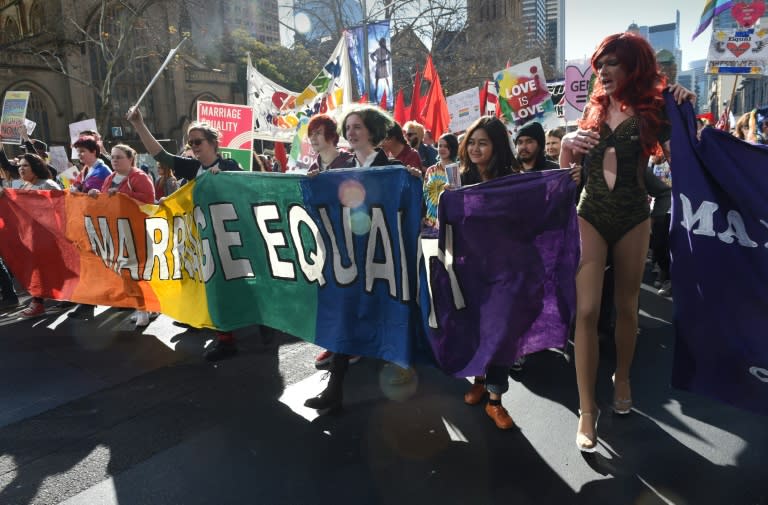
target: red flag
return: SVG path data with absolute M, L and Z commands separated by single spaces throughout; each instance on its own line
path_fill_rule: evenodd
M 432 131 L 433 137 L 437 139 L 448 130 L 450 119 L 447 103 L 442 88 L 439 76 L 433 63 L 431 55 L 428 55 L 424 73 L 424 79 L 429 80 L 431 84 L 421 114 L 423 120 L 424 126 Z
M 286 171 L 288 166 L 288 159 L 286 151 L 285 146 L 282 142 L 275 142 L 274 147 L 274 155 L 275 159 L 277 159 L 280 164 L 282 173 Z
M 419 72 L 417 67 L 415 76 L 411 102 L 410 109 L 408 116 L 409 120 L 420 121 L 421 119 L 420 115 L 421 111 L 421 97 L 420 93 L 421 83 L 421 73 Z
M 387 103 L 387 97 L 386 90 L 384 90 L 379 104 L 379 107 L 384 110 L 388 110 Z
M 368 103 L 368 96 L 367 92 L 363 94 L 359 100 L 358 103 L 363 104 Z
M 407 120 L 405 106 L 403 89 L 402 88 L 397 92 L 394 107 L 394 118 L 397 123 L 402 126 Z
M 481 116 L 485 114 L 486 110 L 488 91 L 488 85 L 489 81 L 486 80 L 480 90 L 479 94 L 480 108 L 480 112 Z

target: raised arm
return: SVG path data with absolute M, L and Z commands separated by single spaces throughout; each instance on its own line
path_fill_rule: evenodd
M 126 116 L 127 119 L 135 129 L 148 153 L 154 157 L 164 149 L 162 147 L 147 128 L 140 111 L 136 106 L 130 108 Z

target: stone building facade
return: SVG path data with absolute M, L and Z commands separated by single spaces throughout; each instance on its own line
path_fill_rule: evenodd
M 68 124 L 82 119 L 108 117 L 104 124 L 97 125 L 107 142 L 126 141 L 134 145 L 137 140 L 123 115 L 140 95 L 160 66 L 169 50 L 181 40 L 182 34 L 190 33 L 192 41 L 164 71 L 141 106 L 148 125 L 158 139 L 169 139 L 168 150 L 179 148 L 187 124 L 195 118 L 197 100 L 236 103 L 244 103 L 243 83 L 238 82 L 237 65 L 225 58 L 212 69 L 194 56 L 216 45 L 231 26 L 240 27 L 233 20 L 243 13 L 226 2 L 191 0 L 158 0 L 149 7 L 129 41 L 132 49 L 151 50 L 151 57 L 131 61 L 131 72 L 122 73 L 115 79 L 110 114 L 104 114 L 99 93 L 81 81 L 87 81 L 100 86 L 104 83 L 105 64 L 95 45 L 84 41 L 85 37 L 78 26 L 95 36 L 102 30 L 102 35 L 113 36 L 121 29 L 109 11 L 100 22 L 100 1 L 93 0 L 0 0 L 0 97 L 8 91 L 26 90 L 32 92 L 27 117 L 38 124 L 33 136 L 54 145 L 68 145 Z M 123 138 L 112 137 L 112 127 L 122 127 Z M 60 64 L 71 78 L 48 67 Z M 251 28 L 265 26 L 257 20 Z M 276 12 L 277 0 L 260 0 L 274 3 Z M 275 41 L 275 35 L 270 33 L 267 39 Z M 47 55 L 49 64 L 39 56 Z

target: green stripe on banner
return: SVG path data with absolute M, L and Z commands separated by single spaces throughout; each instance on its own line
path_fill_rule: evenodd
M 311 267 L 305 265 L 317 246 L 310 227 L 315 225 L 305 210 L 299 175 L 252 173 L 207 174 L 197 179 L 194 197 L 197 217 L 202 212 L 205 222 L 200 231 L 204 250 L 209 247 L 215 263 L 214 271 L 206 285 L 210 316 L 218 329 L 230 330 L 256 323 L 280 329 L 310 342 L 314 342 L 317 310 L 317 283 L 312 280 Z M 297 253 L 297 246 L 300 251 L 304 269 Z M 292 233 L 289 221 L 294 224 Z

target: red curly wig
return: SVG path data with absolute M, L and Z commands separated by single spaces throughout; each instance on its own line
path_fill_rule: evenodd
M 640 130 L 640 142 L 646 155 L 656 154 L 660 152 L 657 137 L 663 123 L 660 112 L 664 107 L 662 92 L 666 85 L 666 79 L 659 71 L 654 52 L 649 43 L 643 37 L 628 32 L 608 36 L 598 46 L 590 60 L 595 75 L 599 76 L 597 65 L 598 60 L 609 54 L 615 55 L 626 75 L 626 79 L 615 91 L 612 98 L 620 103 L 623 108 L 631 107 L 639 120 Z M 610 99 L 604 89 L 601 81 L 598 76 L 595 82 L 589 105 L 584 116 L 579 122 L 580 128 L 598 130 L 605 120 Z

